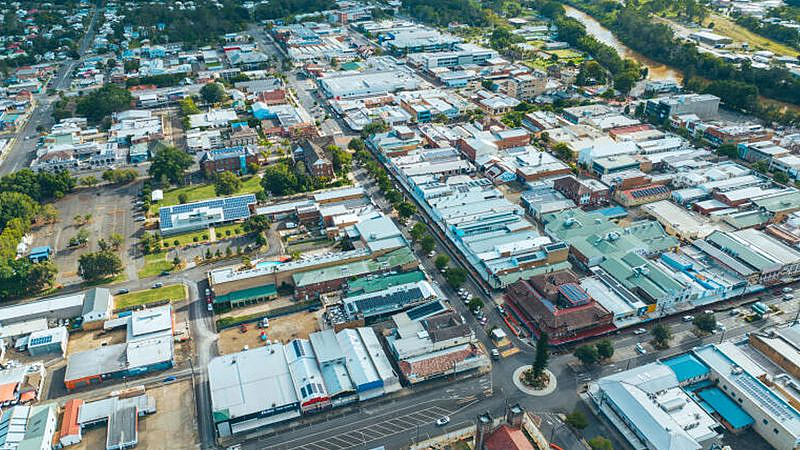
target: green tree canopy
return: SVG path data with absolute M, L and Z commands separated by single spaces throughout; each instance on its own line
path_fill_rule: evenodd
M 450 258 L 445 254 L 438 254 L 436 257 L 434 262 L 437 269 L 445 269 L 448 265 L 450 261 Z
M 233 173 L 228 171 L 225 171 L 218 174 L 214 182 L 215 192 L 218 196 L 223 196 L 235 194 L 242 188 L 242 182 L 240 178 Z
M 614 353 L 614 347 L 612 342 L 608 339 L 604 339 L 599 342 L 596 345 L 597 350 L 599 358 L 604 360 L 612 357 Z
M 192 157 L 176 147 L 172 146 L 165 146 L 156 151 L 149 169 L 149 175 L 155 180 L 167 179 L 172 184 L 177 185 L 183 182 L 185 171 L 192 165 L 193 161 Z
M 717 327 L 717 323 L 714 314 L 709 314 L 703 313 L 696 316 L 693 321 L 693 325 L 697 327 L 700 330 L 706 332 L 712 332 Z
M 98 123 L 103 119 L 113 113 L 122 111 L 130 108 L 132 104 L 133 98 L 130 92 L 123 88 L 113 84 L 107 84 L 99 89 L 82 96 L 78 100 L 76 106 L 76 111 L 77 115 L 85 117 L 91 122 Z
M 664 348 L 668 346 L 669 342 L 672 338 L 672 333 L 669 327 L 663 324 L 657 324 L 651 331 L 655 345 L 660 348 Z
M 457 289 L 463 284 L 466 280 L 467 275 L 466 270 L 460 267 L 450 267 L 445 273 L 445 278 L 450 286 Z
M 578 347 L 574 350 L 573 355 L 585 365 L 590 366 L 596 363 L 599 359 L 599 355 L 596 346 L 585 344 Z
M 93 281 L 115 275 L 122 271 L 123 268 L 122 263 L 118 255 L 112 251 L 108 250 L 91 253 L 85 253 L 79 257 L 78 266 L 78 271 L 83 279 L 89 281 Z
M 212 82 L 208 83 L 201 88 L 200 94 L 205 102 L 209 103 L 219 103 L 223 101 L 226 96 L 224 87 L 220 83 Z

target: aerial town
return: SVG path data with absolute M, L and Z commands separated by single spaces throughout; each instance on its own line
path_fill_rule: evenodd
M 691 0 L 671 1 L 539 0 L 10 0 L 0 3 L 0 450 L 100 449 L 363 450 L 800 450 L 800 176 L 800 0 Z

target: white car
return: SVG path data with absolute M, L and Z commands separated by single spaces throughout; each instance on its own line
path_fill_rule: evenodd
M 641 343 L 637 343 L 635 347 L 635 349 L 638 353 L 642 354 L 646 354 L 647 352 L 646 350 Z
M 208 305 L 207 303 L 207 309 L 209 312 L 213 312 L 213 306 L 210 302 Z
M 639 328 L 634 331 L 635 336 L 636 335 L 646 334 L 647 330 L 643 328 Z
M 783 289 L 782 287 L 782 292 L 785 293 L 792 293 L 793 291 L 794 290 L 790 287 L 784 287 Z
M 450 418 L 449 416 L 445 416 L 438 419 L 437 418 L 436 425 L 439 426 L 443 426 L 449 423 L 450 422 Z

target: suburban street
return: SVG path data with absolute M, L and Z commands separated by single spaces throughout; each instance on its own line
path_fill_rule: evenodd
M 63 62 L 46 87 L 42 87 L 44 92 L 34 95 L 34 105 L 29 117 L 22 128 L 17 132 L 12 144 L 4 155 L 0 155 L 0 175 L 5 175 L 24 168 L 28 167 L 35 156 L 35 150 L 37 142 L 36 138 L 38 134 L 37 128 L 41 126 L 45 129 L 50 129 L 54 123 L 52 116 L 52 105 L 58 98 L 56 94 L 51 96 L 45 93 L 49 90 L 59 91 L 68 88 L 74 67 L 85 58 L 86 51 L 92 43 L 97 23 L 98 8 L 93 8 L 91 20 L 78 48 L 78 52 L 81 57 L 77 60 L 69 59 Z

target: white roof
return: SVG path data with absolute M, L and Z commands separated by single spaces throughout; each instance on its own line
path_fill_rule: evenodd
M 213 411 L 225 411 L 231 419 L 253 413 L 299 403 L 284 354 L 284 346 L 278 342 L 268 346 L 260 347 L 234 354 L 226 355 L 212 359 L 208 366 L 210 392 Z

